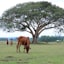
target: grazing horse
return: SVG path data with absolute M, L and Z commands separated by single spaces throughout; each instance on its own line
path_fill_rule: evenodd
M 18 42 L 16 48 L 17 46 L 17 53 L 19 48 L 19 53 L 20 51 L 20 46 L 23 45 L 24 45 L 24 51 L 25 49 L 27 54 L 28 53 L 30 48 L 30 42 L 29 37 L 20 36 L 19 38 L 18 36 Z
M 8 45 L 9 43 L 7 38 L 6 44 Z

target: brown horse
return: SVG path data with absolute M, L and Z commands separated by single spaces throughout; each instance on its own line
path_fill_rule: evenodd
M 6 44 L 8 45 L 9 43 L 7 38 Z
M 10 45 L 13 45 L 13 40 L 11 38 Z
M 28 53 L 30 48 L 30 41 L 28 37 L 27 37 L 22 36 L 18 37 L 18 42 L 16 48 L 17 46 L 17 53 L 19 48 L 19 53 L 20 51 L 20 46 L 23 45 L 24 45 L 24 51 L 25 49 L 27 54 Z

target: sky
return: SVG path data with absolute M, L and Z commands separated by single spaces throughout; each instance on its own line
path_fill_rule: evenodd
M 0 3 L 0 16 L 2 16 L 3 12 L 11 8 L 17 4 L 21 3 L 30 2 L 45 1 L 51 2 L 51 3 L 64 9 L 64 0 L 1 0 Z M 31 34 L 30 34 L 26 32 L 17 32 L 17 31 L 12 33 L 2 32 L 4 31 L 0 30 L 0 37 L 17 37 L 21 35 L 29 37 L 32 37 Z M 46 30 L 40 34 L 40 36 L 43 35 L 51 35 L 49 36 L 53 35 L 52 36 L 57 34 L 54 29 L 50 29 L 52 30 Z

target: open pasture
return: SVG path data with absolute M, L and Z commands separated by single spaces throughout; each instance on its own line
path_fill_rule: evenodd
M 21 52 L 19 53 L 16 52 L 16 44 L 14 44 L 11 46 L 12 45 L 7 45 L 4 43 L 0 43 L 0 64 L 64 64 L 64 44 L 63 43 L 49 44 L 31 44 L 31 48 L 28 54 L 23 52 L 23 46 L 21 46 Z

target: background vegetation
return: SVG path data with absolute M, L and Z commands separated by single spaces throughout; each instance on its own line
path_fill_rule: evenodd
M 43 42 L 59 42 L 64 41 L 64 36 L 42 36 L 38 38 L 38 43 Z M 12 39 L 12 41 L 17 41 L 17 38 L 19 37 L 15 37 L 11 38 L 13 37 L 9 38 L 0 38 L 0 41 L 6 41 L 8 39 L 10 41 Z M 32 42 L 32 38 L 30 38 L 31 43 Z

